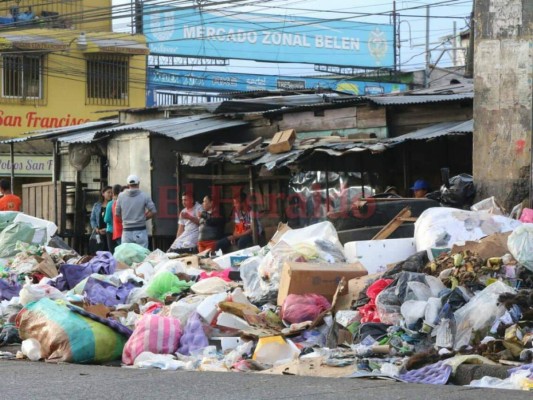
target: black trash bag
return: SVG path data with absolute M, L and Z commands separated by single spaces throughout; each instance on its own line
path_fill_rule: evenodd
M 473 177 L 468 174 L 461 174 L 451 178 L 449 181 L 449 187 L 443 185 L 440 190 L 440 202 L 445 206 L 457 208 L 468 208 L 473 204 L 476 193 Z
M 370 336 L 377 341 L 381 340 L 388 335 L 388 329 L 391 325 L 380 323 L 365 323 L 360 325 L 355 342 L 359 342 L 365 338 L 365 337 Z
M 5 324 L 0 330 L 0 348 L 7 345 L 17 343 L 21 343 L 22 341 L 19 335 L 18 329 L 12 324 Z
M 408 272 L 422 272 L 422 271 L 429 261 L 429 259 L 426 251 L 421 251 L 409 257 L 405 260 L 399 263 L 394 267 L 383 275 L 383 278 L 387 278 L 397 274 L 403 271 Z
M 406 297 L 408 293 L 408 282 L 420 282 L 426 284 L 426 279 L 425 281 L 426 274 L 422 273 L 410 272 L 401 272 L 396 276 L 396 280 L 390 285 L 395 287 L 395 293 L 398 297 L 400 301 L 400 305 L 406 301 Z
M 55 235 L 51 237 L 51 238 L 47 245 L 47 246 L 51 247 L 65 250 L 74 251 L 62 238 L 57 235 Z

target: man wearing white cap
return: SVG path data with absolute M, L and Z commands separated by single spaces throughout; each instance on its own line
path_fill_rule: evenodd
M 129 175 L 127 181 L 129 189 L 119 194 L 117 201 L 116 211 L 116 215 L 121 217 L 123 225 L 122 243 L 136 243 L 148 249 L 148 236 L 146 228 L 146 221 L 152 218 L 156 213 L 156 207 L 150 196 L 140 191 L 139 186 L 140 181 L 137 175 Z

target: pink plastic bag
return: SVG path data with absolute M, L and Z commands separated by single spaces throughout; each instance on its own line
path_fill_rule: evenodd
M 151 352 L 157 354 L 172 354 L 177 351 L 180 338 L 182 333 L 179 320 L 171 317 L 163 317 L 158 315 L 144 314 L 137 323 L 134 332 L 125 345 L 122 356 L 122 362 L 127 365 L 133 365 L 136 357 L 141 353 L 145 351 Z
M 528 223 L 533 223 L 533 209 L 528 208 L 524 208 L 522 211 L 522 212 L 519 219 L 521 222 Z
M 331 306 L 328 300 L 323 296 L 315 294 L 305 294 L 303 295 L 289 294 L 283 304 L 281 311 L 281 316 L 284 321 L 291 324 L 315 320 L 318 315 L 324 311 L 329 309 Z

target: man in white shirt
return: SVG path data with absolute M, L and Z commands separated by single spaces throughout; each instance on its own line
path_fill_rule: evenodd
M 197 248 L 199 231 L 199 218 L 200 214 L 203 210 L 202 206 L 198 203 L 194 201 L 194 196 L 190 193 L 185 193 L 181 196 L 183 207 L 179 215 L 177 235 L 175 240 L 167 252 L 186 253 L 192 254 L 197 252 Z

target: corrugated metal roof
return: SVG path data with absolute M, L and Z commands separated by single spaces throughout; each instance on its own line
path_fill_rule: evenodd
M 0 144 L 18 143 L 42 139 L 50 139 L 59 136 L 63 139 L 63 135 L 74 133 L 81 135 L 88 133 L 91 128 L 100 128 L 117 124 L 118 120 L 106 120 L 104 121 L 96 121 L 88 122 L 83 124 L 64 127 L 37 131 L 26 133 L 27 136 L 0 141 Z
M 110 128 L 98 130 L 98 134 L 105 134 L 130 131 L 144 131 L 169 137 L 175 140 L 180 140 L 200 134 L 233 127 L 248 125 L 248 122 L 240 120 L 232 120 L 210 114 L 199 115 L 175 118 L 152 120 Z
M 474 131 L 474 120 L 472 119 L 470 120 L 460 124 L 453 128 L 452 133 L 473 133 Z
M 443 136 L 454 135 L 461 135 L 473 132 L 473 120 L 463 122 L 445 122 L 434 125 L 397 137 L 385 140 L 384 142 L 391 144 L 397 144 L 412 140 L 429 140 Z
M 361 98 L 357 96 L 347 95 L 342 95 L 335 93 L 325 93 L 323 94 L 304 94 L 284 96 L 276 96 L 248 99 L 230 100 L 219 103 L 214 103 L 206 108 L 215 113 L 233 113 L 262 112 L 273 111 L 286 108 L 291 108 L 305 106 L 314 106 L 326 103 L 328 104 L 340 101 L 353 101 Z
M 455 101 L 474 99 L 474 92 L 469 93 L 456 94 L 442 95 L 413 95 L 391 96 L 367 96 L 364 98 L 376 104 L 385 106 L 396 105 L 422 104 L 431 103 Z
M 19 142 L 14 145 L 14 150 L 15 154 L 24 155 L 48 155 L 52 154 L 53 150 L 53 146 L 51 142 L 42 140 L 41 141 L 27 142 Z M 0 154 L 10 154 L 10 144 L 0 144 Z
M 95 139 L 97 134 L 101 132 L 101 129 L 95 129 L 91 130 L 83 131 L 79 132 L 75 132 L 68 134 L 62 135 L 52 139 L 56 140 L 61 143 L 75 144 L 76 143 L 92 143 Z

